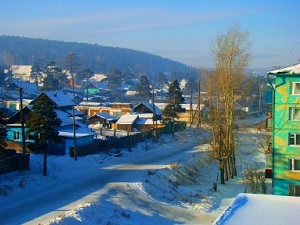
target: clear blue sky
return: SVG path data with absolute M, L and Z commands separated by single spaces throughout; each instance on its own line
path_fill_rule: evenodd
M 10 35 L 68 41 L 81 42 L 108 46 L 128 48 L 148 52 L 193 66 L 200 67 L 214 67 L 214 61 L 211 51 L 211 40 L 221 33 L 225 32 L 227 27 L 235 22 L 240 25 L 241 31 L 249 31 L 249 39 L 253 44 L 251 50 L 252 55 L 251 68 L 263 68 L 275 66 L 283 67 L 297 63 L 300 58 L 300 0 L 294 0 L 152 0 L 23 0 L 0 0 L 0 35 Z

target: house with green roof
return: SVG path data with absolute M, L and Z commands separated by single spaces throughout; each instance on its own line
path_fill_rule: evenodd
M 273 89 L 272 130 L 272 160 L 273 162 L 272 167 L 273 193 L 276 195 L 281 195 L 300 196 L 300 64 L 299 64 L 282 69 L 275 70 L 267 73 L 268 79 Z

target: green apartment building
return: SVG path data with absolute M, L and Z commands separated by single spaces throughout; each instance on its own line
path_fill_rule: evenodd
M 273 194 L 278 195 L 300 196 L 300 63 L 286 68 L 272 71 L 267 73 L 268 79 L 273 89 L 273 102 L 272 119 L 273 117 L 272 126 L 272 158 L 273 162 L 272 166 L 273 178 Z

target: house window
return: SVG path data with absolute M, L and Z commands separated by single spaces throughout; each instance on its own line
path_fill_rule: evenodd
M 288 193 L 288 195 L 291 196 L 300 196 L 300 185 L 290 184 L 289 183 L 288 190 L 289 188 Z
M 20 132 L 18 131 L 14 131 L 14 140 L 19 140 L 20 138 Z
M 300 94 L 300 82 L 293 82 L 292 85 L 292 94 Z
M 290 120 L 295 120 L 300 121 L 300 108 L 290 108 Z
M 122 112 L 113 112 L 113 117 L 121 117 L 122 116 Z
M 300 173 L 300 159 L 289 159 L 289 170 L 292 171 L 299 171 Z
M 300 145 L 300 134 L 289 134 L 289 145 Z

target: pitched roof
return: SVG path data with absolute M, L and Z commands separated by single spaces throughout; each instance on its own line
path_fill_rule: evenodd
M 124 116 L 123 114 L 117 122 L 117 124 L 132 124 L 137 120 L 139 116 L 138 115 L 126 114 Z
M 69 106 L 75 106 L 75 104 L 71 99 L 73 96 L 66 94 L 65 94 L 63 90 L 59 90 L 55 91 L 50 91 L 42 92 L 45 94 L 57 105 L 60 107 Z
M 296 65 L 291 66 L 281 69 L 270 71 L 269 70 L 268 74 L 274 74 L 272 75 L 281 74 L 300 74 L 300 64 L 296 64 Z
M 118 120 L 118 118 L 112 116 L 107 113 L 103 112 L 99 113 L 96 115 L 104 119 L 111 120 Z
M 97 114 L 96 114 L 88 118 L 88 120 L 99 117 L 109 121 L 116 121 L 119 119 L 116 117 L 114 117 L 108 114 L 109 113 L 102 112 Z
M 146 102 L 141 102 L 141 103 L 134 107 L 135 108 L 139 107 L 139 106 L 143 105 L 148 109 L 149 109 L 150 112 L 153 112 L 153 107 L 152 103 Z M 161 115 L 162 113 L 161 109 L 156 106 L 156 104 L 154 104 L 154 110 L 156 115 Z
M 93 131 L 84 124 L 79 122 L 80 121 L 76 121 L 76 128 L 75 135 L 77 138 L 79 137 L 94 136 L 95 134 L 95 132 Z M 67 137 L 71 138 L 74 137 L 74 134 L 72 126 L 68 126 L 70 127 L 67 129 L 58 129 L 60 138 L 61 137 Z

